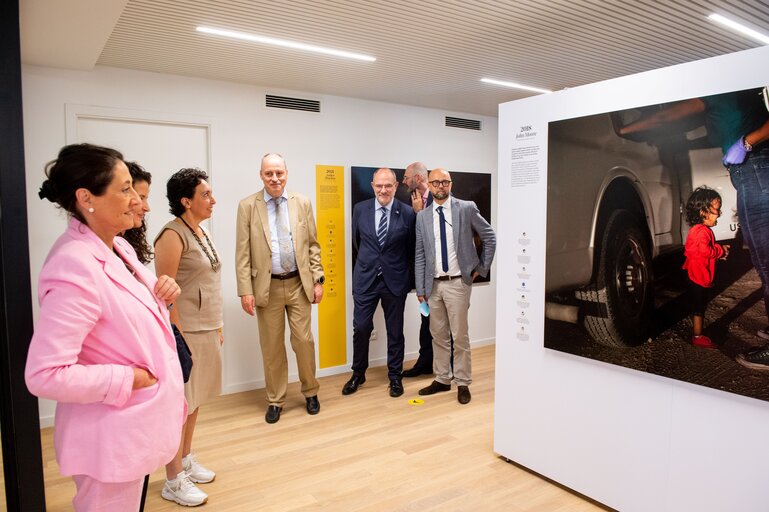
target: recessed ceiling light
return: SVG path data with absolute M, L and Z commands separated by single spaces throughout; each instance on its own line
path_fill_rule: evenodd
M 200 26 L 195 29 L 203 33 L 266 44 L 318 53 L 335 56 L 372 62 L 376 61 L 375 57 L 366 55 L 311 45 L 268 37 L 221 29 Z
M 754 39 L 766 45 L 769 45 L 769 36 L 748 27 L 725 17 L 718 14 L 712 14 L 707 17 L 711 20 L 721 24 L 731 29 Z
M 483 78 L 479 81 L 486 83 L 502 86 L 536 92 L 543 93 L 551 93 L 552 91 L 550 90 L 528 86 L 506 81 L 501 81 L 487 78 Z

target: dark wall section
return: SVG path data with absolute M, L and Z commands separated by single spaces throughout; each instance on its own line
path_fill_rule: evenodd
M 452 195 L 460 199 L 471 200 L 475 202 L 482 216 L 490 223 L 492 222 L 491 211 L 491 173 L 473 173 L 450 170 L 452 182 Z M 379 167 L 363 166 L 353 166 L 350 168 L 351 174 L 351 185 L 350 196 L 353 207 L 358 202 L 376 197 L 371 186 L 373 175 Z M 395 173 L 399 185 L 395 195 L 397 199 L 409 205 L 411 204 L 410 196 L 406 188 L 403 184 L 404 168 L 391 168 Z M 480 283 L 491 282 L 491 271 L 487 277 L 478 276 L 474 283 Z M 481 246 L 480 238 L 475 234 L 475 243 L 480 256 Z M 352 262 L 354 267 L 357 255 L 351 243 Z
M 45 511 L 45 502 L 37 399 L 28 393 L 23 375 L 27 351 L 32 332 L 32 318 L 24 158 L 18 1 L 0 2 L 0 140 L 2 144 L 0 151 L 0 422 L 7 510 L 28 512 Z

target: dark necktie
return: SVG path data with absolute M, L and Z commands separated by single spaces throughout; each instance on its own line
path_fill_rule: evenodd
M 387 232 L 388 221 L 387 216 L 387 210 L 385 207 L 381 207 L 381 216 L 379 224 L 377 230 L 377 236 L 380 247 L 383 247 L 385 240 Z
M 447 235 L 446 237 L 446 223 L 443 211 L 443 207 L 439 206 L 437 210 L 439 217 L 440 240 L 441 246 L 441 250 L 442 268 L 443 272 L 447 272 L 449 267 L 448 264 Z

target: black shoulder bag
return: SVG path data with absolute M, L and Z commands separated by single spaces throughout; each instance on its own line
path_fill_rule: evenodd
M 175 339 L 177 351 L 183 375 L 183 379 L 185 383 L 188 382 L 193 364 L 192 355 L 190 350 L 183 336 L 175 324 L 171 324 Z

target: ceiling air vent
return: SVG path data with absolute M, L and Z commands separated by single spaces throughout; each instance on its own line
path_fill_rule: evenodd
M 288 109 L 320 113 L 320 101 L 271 95 L 267 94 L 266 97 L 266 107 Z
M 450 127 L 481 131 L 481 120 L 476 120 L 453 117 L 445 116 L 445 126 Z

